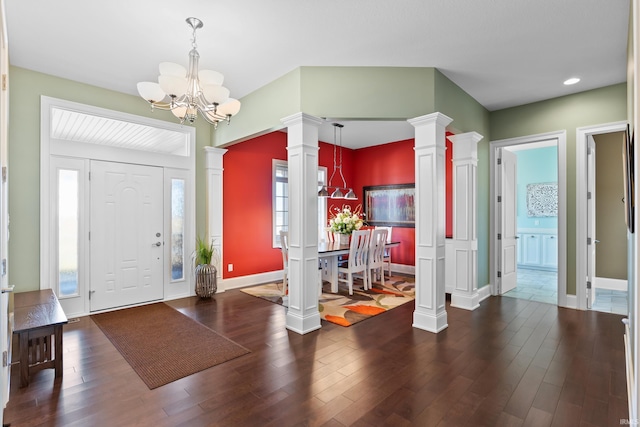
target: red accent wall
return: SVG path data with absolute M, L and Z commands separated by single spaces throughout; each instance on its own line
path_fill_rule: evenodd
M 445 201 L 446 209 L 445 220 L 446 224 L 445 233 L 446 237 L 453 237 L 453 202 L 452 198 L 453 182 L 453 169 L 452 165 L 453 153 L 453 147 L 451 141 L 447 138 L 455 134 L 446 131 L 445 147 L 446 145 L 445 160 L 445 172 L 446 174 L 445 179 L 446 197 Z
M 415 163 L 414 140 L 410 139 L 356 150 L 354 166 L 357 172 L 354 178 L 354 190 L 359 198 L 358 202 L 363 204 L 363 187 L 374 185 L 407 184 L 415 182 Z M 392 234 L 392 240 L 401 242 L 400 246 L 393 249 L 392 258 L 393 263 L 409 265 L 415 265 L 415 228 L 393 227 Z
M 282 269 L 282 256 L 279 250 L 272 248 L 272 159 L 287 160 L 286 142 L 287 134 L 280 132 L 274 132 L 230 147 L 223 157 L 223 251 L 223 278 L 229 278 L 254 274 Z M 234 272 L 227 272 L 227 264 L 234 264 Z
M 272 159 L 287 160 L 287 134 L 277 131 L 229 147 L 224 157 L 223 200 L 224 206 L 223 219 L 224 257 L 223 278 L 230 278 L 278 270 L 282 268 L 282 260 L 280 250 L 272 248 Z M 329 218 L 334 210 L 347 203 L 354 209 L 362 203 L 363 186 L 411 183 L 415 182 L 414 140 L 412 139 L 356 150 L 343 149 L 343 173 L 347 184 L 355 190 L 359 200 L 351 202 L 328 199 Z M 415 228 L 394 227 L 393 238 L 403 243 L 394 249 L 393 263 L 415 265 Z M 447 205 L 446 230 L 447 235 L 452 235 L 451 165 L 452 149 L 451 144 L 447 139 L 446 162 Z M 333 145 L 320 142 L 319 164 L 328 168 L 328 179 L 333 171 Z M 337 172 L 331 184 L 342 186 L 342 180 Z M 234 272 L 227 272 L 227 264 L 234 264 Z
M 223 278 L 237 277 L 282 269 L 282 258 L 280 250 L 272 247 L 272 159 L 287 160 L 287 134 L 277 131 L 228 147 L 228 151 L 223 157 L 223 202 L 224 206 L 223 223 L 224 255 Z M 333 145 L 319 142 L 319 165 L 327 167 L 329 175 L 333 172 Z M 343 149 L 344 176 L 349 185 L 351 181 L 353 150 Z M 334 176 L 333 184 L 342 185 L 341 178 Z M 234 264 L 234 272 L 228 272 L 227 264 Z M 342 204 L 328 203 L 328 207 L 337 206 L 341 208 Z

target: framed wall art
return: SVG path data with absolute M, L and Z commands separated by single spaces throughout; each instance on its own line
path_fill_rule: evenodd
M 556 182 L 551 183 L 545 183 L 527 184 L 526 188 L 527 194 L 527 215 L 530 217 L 557 217 L 558 213 L 558 186 Z
M 367 186 L 363 187 L 365 219 L 368 225 L 390 226 L 403 227 L 415 227 L 415 184 L 395 184 L 397 185 L 374 186 Z

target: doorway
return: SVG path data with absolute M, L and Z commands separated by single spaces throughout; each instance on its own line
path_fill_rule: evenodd
M 625 121 L 577 129 L 576 166 L 577 200 L 576 291 L 578 302 L 578 308 L 622 314 L 628 314 L 628 287 L 627 283 L 628 261 L 627 249 L 628 245 L 624 198 L 623 150 L 627 127 Z
M 148 302 L 189 296 L 194 293 L 189 272 L 189 257 L 195 246 L 195 128 L 189 127 L 42 96 L 41 169 L 40 202 L 41 213 L 40 250 L 41 289 L 53 288 L 67 317 L 86 315 L 90 313 Z
M 490 228 L 492 294 L 525 299 L 567 306 L 566 285 L 566 184 L 565 160 L 566 156 L 566 136 L 564 131 L 490 142 L 491 182 L 491 200 L 496 201 L 490 205 L 491 224 Z

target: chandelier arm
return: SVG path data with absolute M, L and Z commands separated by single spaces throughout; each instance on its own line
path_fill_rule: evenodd
M 213 126 L 217 127 L 218 121 L 214 121 L 209 118 L 207 114 L 204 113 L 200 115 L 206 120 L 209 124 L 215 125 Z

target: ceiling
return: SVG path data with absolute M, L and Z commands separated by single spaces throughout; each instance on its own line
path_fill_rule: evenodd
M 201 69 L 212 69 L 222 72 L 232 97 L 241 98 L 299 66 L 372 66 L 435 67 L 490 111 L 529 103 L 626 81 L 626 53 L 629 0 L 405 0 L 394 3 L 387 0 L 325 0 L 321 1 L 275 0 L 220 1 L 216 0 L 113 0 L 97 2 L 84 0 L 5 0 L 7 18 L 10 64 L 25 68 L 129 94 L 137 94 L 135 83 L 157 79 L 157 65 L 165 60 L 186 65 L 192 32 L 184 20 L 190 16 L 199 17 L 205 25 L 197 34 Z M 352 148 L 413 137 L 412 128 L 405 123 L 358 122 L 344 124 L 343 145 Z M 333 141 L 333 128 L 328 123 L 321 131 L 321 140 Z M 562 82 L 572 76 L 581 77 L 581 83 L 565 87 Z

